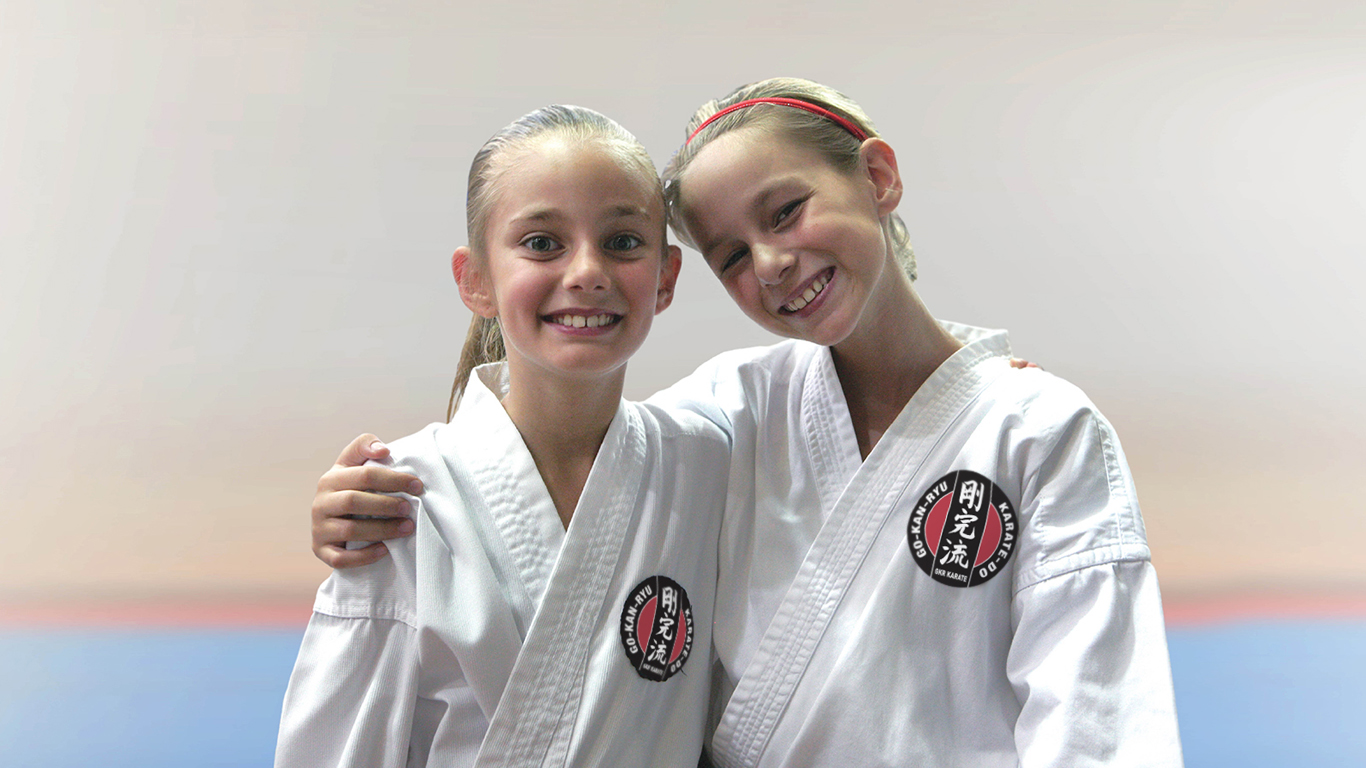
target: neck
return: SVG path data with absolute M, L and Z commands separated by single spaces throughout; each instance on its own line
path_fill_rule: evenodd
M 886 286 L 871 298 L 858 327 L 849 337 L 832 348 L 832 357 L 847 403 L 862 456 L 866 458 L 883 434 L 933 372 L 963 345 L 938 324 L 915 292 L 909 279 L 894 262 L 886 267 L 896 271 L 881 282 Z
M 624 378 L 624 368 L 611 372 L 604 378 L 570 379 L 538 376 L 509 359 L 510 386 L 502 404 L 531 453 L 564 525 L 568 526 L 595 458 L 619 405 Z

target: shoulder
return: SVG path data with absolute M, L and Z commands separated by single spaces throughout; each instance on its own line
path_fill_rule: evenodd
M 417 432 L 387 443 L 391 453 L 387 459 L 369 462 L 390 467 L 397 470 L 421 476 L 425 473 L 442 466 L 443 460 L 437 437 L 451 426 L 445 423 L 437 422 L 428 425 Z
M 1023 491 L 1026 496 L 1056 476 L 1072 475 L 1072 482 L 1105 482 L 1106 477 L 1129 476 L 1114 428 L 1086 394 L 1070 382 L 1038 369 L 1015 370 L 1001 360 L 1002 370 L 983 392 L 978 407 L 994 412 L 989 422 L 1000 426 L 999 447 L 1015 466 L 1026 474 Z
M 978 406 L 1010 412 L 1036 426 L 1062 423 L 1083 412 L 1099 415 L 1090 399 L 1075 385 L 1040 368 L 1015 369 L 1010 364 L 1012 352 L 1008 334 L 1005 330 L 982 328 L 939 319 L 940 325 L 963 344 L 963 348 L 939 369 L 954 378 L 965 376 L 972 380 L 986 382 L 977 400 Z
M 1112 428 L 1089 397 L 1077 386 L 1059 377 L 1039 369 L 1012 369 L 1004 359 L 992 362 L 1002 369 L 983 393 L 981 401 L 985 406 L 1004 411 L 1012 418 L 1009 425 L 1020 429 L 1019 436 L 1037 441 L 1053 442 L 1065 438 L 1067 434 L 1080 429 L 1102 428 L 1112 432 Z
M 1019 587 L 1061 574 L 1101 563 L 1149 559 L 1143 522 L 1130 472 L 1116 432 L 1094 404 L 1078 387 L 1056 376 L 1034 369 L 1003 371 L 984 394 L 984 401 L 1000 411 L 1000 453 L 1013 468 L 1028 534 L 1022 542 Z
M 744 412 L 762 406 L 770 392 L 802 378 L 810 366 L 821 358 L 825 348 L 805 341 L 789 340 L 772 345 L 733 350 L 722 353 L 703 363 L 692 373 L 647 400 L 652 404 L 697 411 L 717 422 L 725 429 L 731 426 L 728 422 Z
M 344 618 L 390 620 L 416 627 L 416 545 L 419 535 L 385 541 L 390 555 L 368 565 L 333 571 L 319 589 L 314 606 L 315 613 Z M 419 476 L 428 490 L 421 498 L 402 493 L 389 494 L 408 500 L 415 518 L 427 512 L 425 501 L 448 485 L 448 471 L 436 438 L 448 425 L 433 423 L 419 431 L 387 443 L 391 454 L 383 460 L 372 460 L 368 463 Z
M 758 384 L 762 386 L 768 382 L 802 372 L 821 354 L 824 348 L 813 343 L 797 340 L 787 340 L 772 345 L 731 350 L 719 354 L 699 366 L 693 373 L 681 380 L 678 384 L 705 383 L 715 388 L 745 388 Z
M 626 405 L 639 416 L 647 432 L 656 434 L 666 450 L 675 450 L 679 448 L 698 448 L 729 451 L 729 440 L 727 434 L 710 419 L 689 409 L 679 408 L 655 402 L 631 402 Z
M 721 353 L 699 367 L 698 372 L 709 371 L 716 379 L 730 379 L 738 382 L 769 381 L 803 373 L 824 351 L 824 347 L 810 342 L 799 340 L 785 340 L 772 345 L 739 349 Z

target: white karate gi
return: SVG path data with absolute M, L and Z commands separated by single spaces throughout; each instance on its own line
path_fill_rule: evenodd
M 706 735 L 717 542 L 729 455 L 726 438 L 710 423 L 692 414 L 622 401 L 603 442 L 566 532 L 528 450 L 493 392 L 504 392 L 503 366 L 477 368 L 451 425 L 437 424 L 390 444 L 393 468 L 419 475 L 427 486 L 422 497 L 408 497 L 418 526 L 414 537 L 388 542 L 392 556 L 362 568 L 334 571 L 321 588 L 284 701 L 276 766 L 462 766 L 517 766 L 695 766 Z
M 711 755 L 718 766 L 973 766 L 1180 766 L 1181 756 L 1159 592 L 1129 471 L 1113 429 L 1078 389 L 1041 370 L 1011 370 L 1006 334 L 944 324 L 968 344 L 931 375 L 863 462 L 829 350 L 803 341 L 723 354 L 650 401 L 692 408 L 728 431 L 733 441 L 730 492 L 722 534 L 714 641 L 724 674 L 715 698 L 718 720 Z M 974 568 L 1000 568 L 988 579 L 964 588 L 935 580 L 918 565 L 910 545 L 912 515 L 941 478 L 966 495 L 963 470 L 978 473 L 1003 493 L 992 532 L 964 527 L 964 535 L 996 538 L 998 557 Z M 947 546 L 931 555 L 936 568 L 957 553 Z

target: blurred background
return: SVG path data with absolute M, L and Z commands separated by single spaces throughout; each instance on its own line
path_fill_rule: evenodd
M 1316 758 L 1360 765 L 1366 709 L 1366 504 L 1363 499 L 1366 352 L 1366 6 L 1354 0 L 1209 0 L 873 2 L 428 2 L 0 0 L 0 506 L 7 545 L 0 572 L 0 747 L 17 765 L 243 765 L 268 764 L 283 691 L 314 590 L 328 572 L 308 551 L 308 511 L 317 478 L 353 436 L 367 430 L 391 440 L 441 419 L 468 317 L 449 276 L 449 253 L 464 241 L 464 179 L 475 150 L 501 125 L 553 101 L 593 106 L 634 130 L 663 166 L 696 106 L 751 80 L 790 74 L 829 83 L 862 103 L 897 152 L 907 191 L 901 206 L 921 263 L 920 293 L 939 317 L 1010 330 L 1016 353 L 1081 386 L 1119 428 L 1138 486 L 1166 604 L 1187 765 L 1299 765 Z M 721 350 L 771 341 L 734 308 L 695 253 L 687 253 L 678 301 L 630 366 L 628 396 L 645 397 Z

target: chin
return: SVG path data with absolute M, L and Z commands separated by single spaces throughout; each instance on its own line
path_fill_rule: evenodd
M 584 379 L 600 378 L 619 373 L 625 368 L 629 358 L 621 359 L 614 357 L 609 359 L 597 358 L 581 358 L 565 361 L 560 369 L 566 376 Z
M 839 318 L 827 315 L 814 324 L 808 324 L 803 327 L 795 327 L 789 324 L 766 326 L 767 329 L 784 337 L 802 340 L 825 346 L 835 346 L 849 337 L 853 331 L 853 327 Z

